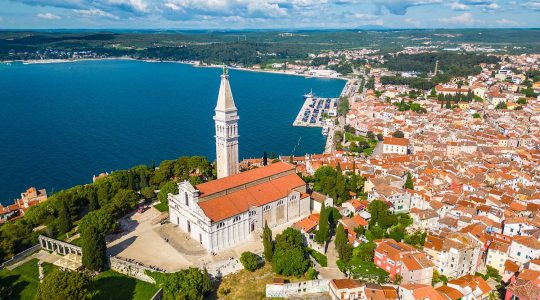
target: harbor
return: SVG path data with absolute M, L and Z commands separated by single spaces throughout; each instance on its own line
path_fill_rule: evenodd
M 328 122 L 332 123 L 332 117 L 337 117 L 337 112 L 338 98 L 327 98 L 317 97 L 310 92 L 304 96 L 305 101 L 296 118 L 292 126 L 315 127 L 322 127 L 327 130 L 328 126 Z M 324 129 L 322 134 L 325 134 Z

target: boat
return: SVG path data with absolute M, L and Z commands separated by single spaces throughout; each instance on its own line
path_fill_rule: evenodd
M 313 91 L 312 93 L 312 88 L 309 93 L 304 94 L 304 99 L 311 98 L 315 97 L 314 96 Z
M 328 135 L 329 131 L 329 127 L 325 125 L 325 127 L 324 125 L 322 129 L 322 133 L 324 136 Z

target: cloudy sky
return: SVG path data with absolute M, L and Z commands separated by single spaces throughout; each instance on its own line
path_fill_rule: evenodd
M 173 29 L 222 29 L 267 28 L 352 28 L 360 26 L 375 25 L 391 28 L 444 28 L 540 27 L 540 0 L 348 0 L 0 0 L 0 28 L 9 29 L 84 28 L 107 28 L 128 29 L 132 28 Z

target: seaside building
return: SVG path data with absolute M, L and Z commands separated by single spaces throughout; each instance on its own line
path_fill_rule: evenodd
M 215 137 L 216 141 L 216 157 L 217 177 L 222 178 L 239 173 L 238 134 L 238 123 L 239 117 L 237 113 L 237 109 L 235 105 L 229 81 L 228 71 L 225 67 L 221 78 L 221 82 L 214 116 L 216 133 Z
M 238 173 L 238 117 L 227 75 L 226 68 L 221 78 L 221 84 L 215 114 L 217 165 L 218 179 L 193 186 L 187 180 L 178 184 L 178 195 L 168 194 L 170 221 L 202 245 L 207 250 L 212 253 L 234 246 L 247 240 L 259 238 L 261 230 L 265 223 L 272 227 L 308 216 L 311 210 L 311 198 L 306 192 L 306 184 L 296 173 L 295 166 L 284 162 L 280 162 Z

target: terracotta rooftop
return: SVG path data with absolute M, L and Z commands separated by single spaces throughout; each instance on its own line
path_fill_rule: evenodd
M 290 194 L 292 190 L 302 187 L 306 184 L 297 174 L 293 173 L 267 181 L 242 189 L 205 201 L 199 201 L 199 205 L 204 212 L 206 216 L 210 218 L 213 222 L 217 222 L 247 211 L 253 206 L 261 206 L 278 200 L 285 197 Z M 219 190 L 214 191 L 219 193 Z
M 211 181 L 194 186 L 199 192 L 200 198 L 205 197 L 221 191 L 233 188 L 268 177 L 292 170 L 295 170 L 295 166 L 284 162 L 277 162 L 264 167 L 258 168 L 230 176 Z

